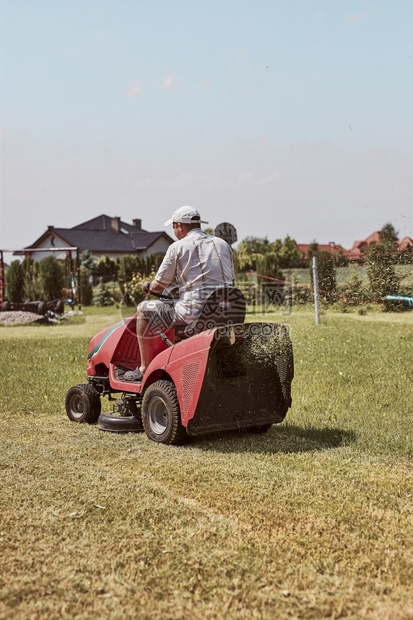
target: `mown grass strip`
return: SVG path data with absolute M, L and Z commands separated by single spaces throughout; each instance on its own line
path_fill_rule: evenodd
M 411 582 L 413 577 L 412 366 L 409 362 L 413 335 L 410 323 L 390 322 L 384 324 L 331 315 L 318 330 L 311 315 L 293 315 L 289 320 L 296 361 L 296 377 L 293 384 L 293 406 L 284 423 L 263 436 L 233 433 L 199 438 L 187 447 L 173 448 L 156 445 L 141 435 L 115 435 L 69 422 L 64 413 L 64 396 L 69 386 L 85 380 L 86 351 L 89 338 L 104 325 L 118 321 L 102 315 L 93 318 L 97 328 L 92 332 L 89 318 L 81 325 L 52 328 L 17 328 L 0 330 L 2 353 L 0 409 L 2 418 L 0 467 L 2 471 L 0 541 L 3 569 L 0 579 L 0 618 L 128 618 L 394 618 L 402 620 L 412 616 Z

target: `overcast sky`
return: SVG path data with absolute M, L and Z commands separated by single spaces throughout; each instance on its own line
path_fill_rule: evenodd
M 248 235 L 266 236 L 272 241 L 290 234 L 298 243 L 335 241 L 346 248 L 391 221 L 402 236 L 413 234 L 413 0 L 0 0 L 1 136 L 1 221 L 0 248 L 21 248 L 34 242 L 50 225 L 69 228 L 103 213 L 130 221 L 141 217 L 145 230 L 161 230 L 174 209 L 186 203 L 197 207 L 213 227 L 226 220 L 235 225 L 240 240 Z

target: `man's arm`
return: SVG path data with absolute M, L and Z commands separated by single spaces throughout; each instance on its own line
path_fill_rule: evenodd
M 141 290 L 146 294 L 151 292 L 160 294 L 175 278 L 175 267 L 176 263 L 175 248 L 175 242 L 169 246 L 154 279 L 141 285 Z
M 166 284 L 162 283 L 155 279 L 151 281 L 146 282 L 141 285 L 141 290 L 146 294 L 150 293 L 151 292 L 160 294 L 168 285 L 169 284 Z

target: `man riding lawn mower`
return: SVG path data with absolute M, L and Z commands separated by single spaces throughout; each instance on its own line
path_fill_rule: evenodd
M 223 240 L 207 234 L 200 229 L 201 217 L 194 208 L 186 206 L 176 210 L 166 226 L 172 223 L 177 241 L 170 246 L 154 279 L 142 286 L 143 291 L 161 296 L 174 280 L 179 286 L 179 298 L 142 302 L 137 309 L 137 315 L 101 332 L 90 342 L 88 356 L 88 383 L 72 387 L 66 397 L 66 409 L 70 420 L 80 422 L 98 423 L 99 429 L 119 432 L 144 430 L 150 439 L 165 444 L 182 444 L 191 436 L 211 431 L 242 429 L 265 433 L 273 423 L 282 422 L 291 403 L 291 383 L 293 376 L 293 358 L 292 347 L 286 326 L 263 323 L 245 324 L 245 300 L 241 292 L 233 287 L 234 273 L 231 247 Z M 118 415 L 102 414 L 100 397 L 105 395 L 114 401 Z M 120 399 L 114 398 L 113 394 L 121 394 Z

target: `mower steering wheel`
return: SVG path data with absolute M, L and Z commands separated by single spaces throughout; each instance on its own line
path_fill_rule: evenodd
M 179 297 L 175 294 L 178 292 L 179 288 L 176 284 L 170 284 L 164 289 L 162 293 L 157 293 L 150 290 L 149 294 L 161 299 L 165 299 L 172 300 L 176 299 Z

